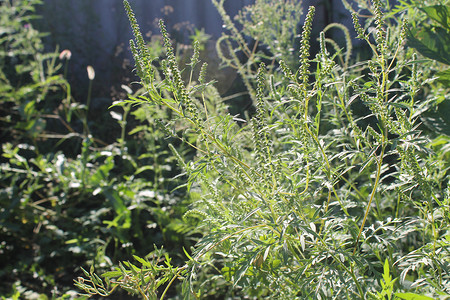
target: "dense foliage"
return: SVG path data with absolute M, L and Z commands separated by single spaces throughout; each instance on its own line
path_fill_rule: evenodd
M 171 247 L 173 256 L 192 243 L 189 239 L 190 225 L 183 223 L 180 218 L 186 210 L 184 190 L 174 176 L 180 173 L 175 164 L 175 159 L 168 149 L 168 143 L 173 142 L 183 154 L 184 144 L 166 138 L 164 131 L 149 119 L 167 117 L 167 110 L 150 107 L 133 108 L 129 106 L 108 111 L 106 105 L 103 112 L 94 111 L 91 96 L 95 72 L 91 66 L 87 68 L 86 82 L 89 92 L 85 99 L 73 99 L 71 87 L 66 79 L 71 59 L 70 50 L 45 53 L 41 34 L 34 28 L 35 8 L 41 1 L 13 1 L 1 2 L 0 65 L 1 161 L 0 192 L 0 296 L 8 298 L 59 297 L 76 297 L 73 284 L 74 276 L 83 275 L 80 266 L 93 265 L 99 270 L 109 270 L 114 264 L 135 254 L 145 255 L 154 249 L 154 245 Z M 124 90 L 131 95 L 135 92 L 125 85 Z M 105 135 L 110 141 L 102 140 Z
M 189 141 L 197 153 L 193 160 L 185 161 L 180 157 L 179 162 L 187 172 L 190 193 L 199 195 L 184 219 L 200 218 L 203 235 L 187 256 L 186 264 L 177 266 L 166 256 L 135 257 L 139 266 L 125 262 L 115 271 L 104 274 L 106 284 L 91 271 L 77 284 L 88 293 L 98 293 L 94 288 L 100 285 L 104 294 L 118 286 L 147 298 L 163 298 L 174 281 L 182 280 L 181 291 L 184 298 L 200 298 L 214 296 L 297 299 L 407 299 L 449 296 L 449 238 L 448 137 L 421 125 L 421 117 L 428 118 L 426 112 L 447 99 L 448 86 L 432 79 L 436 64 L 427 72 L 412 49 L 405 49 L 408 21 L 404 6 L 402 14 L 386 14 L 387 4 L 377 0 L 369 5 L 361 0 L 359 9 L 371 15 L 362 26 L 357 10 L 352 15 L 357 37 L 365 41 L 372 54 L 369 59 L 351 63 L 351 40 L 344 51 L 322 31 L 319 36 L 320 48 L 311 59 L 310 42 L 315 7 L 309 7 L 303 27 L 297 62 L 292 51 L 279 51 L 295 37 L 296 22 L 291 22 L 295 5 L 289 1 L 258 1 L 237 17 L 245 31 L 240 32 L 223 9 L 223 1 L 214 1 L 229 32 L 218 41 L 219 54 L 227 65 L 235 67 L 243 79 L 257 111 L 250 120 L 238 119 L 214 108 L 213 104 L 221 102 L 219 96 L 212 97 L 203 75 L 206 66 L 202 65 L 197 80 L 192 79 L 199 59 L 195 51 L 188 69 L 190 81 L 184 82 L 165 25 L 160 24 L 166 50 L 161 79 L 155 75 L 154 58 L 149 54 L 130 5 L 124 0 L 135 38 L 130 44 L 144 93 L 126 103 L 168 107 L 174 114 L 162 121 L 167 129 L 182 123 L 189 129 L 179 135 L 168 131 L 169 136 Z M 248 37 L 261 46 L 248 47 Z M 348 31 L 341 26 L 332 24 L 343 30 L 348 40 Z
M 118 129 L 112 144 L 102 141 L 90 114 L 90 94 L 82 101 L 73 100 L 64 72 L 70 58 L 56 53 L 43 55 L 40 35 L 29 22 L 36 1 L 3 1 L 1 48 L 2 111 L 1 212 L 2 293 L 12 298 L 50 295 L 72 297 L 61 287 L 74 278 L 85 295 L 108 296 L 121 290 L 145 299 L 181 298 L 272 299 L 448 299 L 450 295 L 450 197 L 449 178 L 450 156 L 448 56 L 450 13 L 448 2 L 408 0 L 394 7 L 382 0 L 343 2 L 352 16 L 354 29 L 332 23 L 314 36 L 314 7 L 309 8 L 300 28 L 302 1 L 259 0 L 243 9 L 233 21 L 225 12 L 223 0 L 212 0 L 227 28 L 215 47 L 224 65 L 236 69 L 254 107 L 240 115 L 230 115 L 225 100 L 208 79 L 208 65 L 201 62 L 202 38 L 193 42 L 190 60 L 176 49 L 162 20 L 160 24 L 163 48 L 157 41 L 146 43 L 128 0 L 123 1 L 135 39 L 129 42 L 141 88 L 135 91 L 125 86 L 129 98 L 111 106 L 108 124 Z M 333 39 L 337 30 L 343 32 L 344 41 Z M 354 46 L 352 31 L 361 42 Z M 90 68 L 90 84 L 95 76 Z

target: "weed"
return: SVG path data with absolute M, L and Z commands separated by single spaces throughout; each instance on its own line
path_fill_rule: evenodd
M 229 33 L 218 41 L 218 49 L 224 63 L 235 67 L 240 74 L 256 107 L 256 113 L 247 125 L 220 110 L 211 110 L 212 101 L 220 102 L 220 97 L 206 98 L 206 91 L 213 88 L 201 78 L 194 83 L 192 74 L 197 60 L 195 46 L 189 82 L 184 82 L 167 32 L 162 21 L 160 25 L 167 56 L 162 62 L 164 78 L 161 83 L 155 79 L 155 72 L 129 3 L 124 2 L 135 37 L 130 43 L 144 91 L 138 98 L 131 98 L 127 103 L 166 107 L 173 112 L 172 118 L 160 121 L 166 129 L 182 125 L 181 135 L 168 134 L 190 145 L 197 152 L 192 160 L 184 161 L 175 148 L 170 147 L 186 173 L 189 190 L 196 200 L 184 219 L 199 219 L 203 237 L 186 253 L 187 263 L 173 268 L 167 255 L 162 261 L 148 261 L 136 258 L 141 267 L 130 264 L 104 276 L 114 289 L 118 286 L 152 299 L 165 297 L 167 289 L 178 280 L 182 280 L 181 293 L 187 299 L 221 295 L 285 299 L 386 299 L 412 297 L 417 293 L 435 296 L 449 294 L 448 251 L 448 166 L 442 159 L 448 151 L 435 146 L 439 139 L 420 128 L 421 104 L 417 99 L 418 88 L 426 83 L 418 74 L 419 62 L 411 51 L 405 50 L 406 22 L 390 23 L 382 0 L 375 0 L 368 8 L 372 16 L 363 27 L 356 11 L 353 16 L 356 33 L 371 47 L 372 58 L 350 65 L 350 54 L 343 59 L 340 53 L 326 48 L 330 41 L 323 32 L 319 35 L 321 49 L 312 59 L 310 51 L 311 30 L 313 25 L 314 7 L 309 8 L 302 30 L 299 54 L 293 56 L 292 51 L 278 52 L 275 41 L 290 44 L 297 14 L 288 13 L 266 25 L 264 16 L 257 15 L 265 8 L 291 12 L 295 5 L 290 1 L 259 1 L 242 12 L 239 20 L 245 24 L 261 20 L 245 31 L 267 46 L 271 54 L 264 54 L 251 50 L 242 34 L 223 10 L 223 1 L 214 1 Z M 92 288 L 101 283 L 94 273 L 88 273 L 92 287 L 79 280 L 76 284 L 90 294 L 96 294 Z M 243 64 L 237 55 L 238 50 L 249 59 Z M 222 42 L 226 45 L 229 58 L 222 51 Z M 273 28 L 268 36 L 262 28 Z M 148 289 L 146 293 L 141 293 L 143 283 Z

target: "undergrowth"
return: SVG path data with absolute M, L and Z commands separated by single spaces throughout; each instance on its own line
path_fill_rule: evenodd
M 101 114 L 92 111 L 92 83 L 96 80 L 93 67 L 87 66 L 86 82 L 90 86 L 84 99 L 74 99 L 71 86 L 67 80 L 73 60 L 69 49 L 46 53 L 42 39 L 45 34 L 35 28 L 36 9 L 43 1 L 8 0 L 0 2 L 0 128 L 1 144 L 0 155 L 0 299 L 42 299 L 55 298 L 72 299 L 76 297 L 73 285 L 73 276 L 83 275 L 80 265 L 88 264 L 103 272 L 111 269 L 117 262 L 133 255 L 144 255 L 154 249 L 153 244 L 166 246 L 173 249 L 169 253 L 181 261 L 177 254 L 194 243 L 192 235 L 196 232 L 195 228 L 181 220 L 188 204 L 183 186 L 178 188 L 182 178 L 173 178 L 179 171 L 175 164 L 175 158 L 167 146 L 171 142 L 183 156 L 189 152 L 181 141 L 166 139 L 165 129 L 147 120 L 167 117 L 169 109 L 145 106 L 137 108 L 126 105 Z M 131 96 L 140 92 L 123 85 L 124 93 Z M 101 140 L 106 131 L 109 141 Z M 138 122 L 139 126 L 129 126 Z

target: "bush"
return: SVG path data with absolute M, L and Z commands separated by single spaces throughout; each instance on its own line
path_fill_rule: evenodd
M 119 287 L 148 299 L 164 298 L 168 293 L 177 293 L 188 299 L 209 297 L 291 299 L 427 299 L 450 296 L 449 256 L 449 137 L 423 127 L 420 120 L 425 110 L 443 96 L 448 103 L 448 88 L 431 77 L 435 69 L 425 67 L 411 49 L 405 48 L 408 19 L 397 14 L 382 12 L 388 7 L 380 0 L 365 8 L 371 15 L 362 27 L 357 12 L 352 15 L 358 37 L 366 42 L 372 53 L 371 59 L 350 64 L 351 48 L 342 50 L 322 32 L 319 36 L 320 48 L 311 59 L 310 44 L 314 7 L 309 8 L 302 31 L 297 64 L 291 52 L 277 52 L 277 41 L 282 45 L 294 39 L 296 24 L 273 18 L 263 12 L 279 6 L 292 10 L 293 2 L 259 1 L 244 11 L 239 20 L 245 24 L 254 24 L 246 32 L 263 46 L 250 48 L 223 9 L 223 1 L 214 1 L 230 34 L 218 41 L 227 45 L 229 59 L 223 52 L 224 63 L 232 65 L 239 71 L 256 108 L 256 114 L 249 120 L 233 117 L 217 107 L 221 100 L 210 84 L 204 80 L 206 64 L 198 68 L 198 48 L 194 47 L 194 54 L 186 72 L 190 72 L 189 81 L 184 83 L 165 25 L 160 23 L 167 58 L 161 62 L 163 77 L 160 81 L 154 66 L 155 59 L 148 51 L 129 3 L 124 0 L 135 38 L 130 43 L 143 89 L 142 94 L 125 102 L 147 106 L 166 107 L 172 112 L 169 118 L 157 122 L 167 129 L 182 127 L 184 131 L 167 131 L 167 135 L 183 141 L 197 151 L 193 159 L 185 161 L 172 146 L 172 151 L 185 171 L 193 206 L 184 216 L 184 220 L 202 220 L 198 225 L 203 234 L 195 246 L 185 252 L 188 259 L 185 264 L 175 265 L 169 256 L 158 250 L 143 258 L 135 257 L 137 263 L 123 262 L 114 271 L 103 274 L 103 281 L 92 269 L 75 283 L 88 294 L 107 295 Z M 283 31 L 268 34 L 266 28 L 275 28 L 271 22 L 282 24 Z M 246 11 L 261 12 L 256 23 Z M 171 287 L 178 279 L 183 283 L 170 292 Z M 243 63 L 240 54 L 248 58 Z
M 134 254 L 145 255 L 153 249 L 153 245 L 177 245 L 169 252 L 174 258 L 181 255 L 183 245 L 187 248 L 193 243 L 190 239 L 191 226 L 182 222 L 181 217 L 188 208 L 183 187 L 175 190 L 181 180 L 172 177 L 180 173 L 175 164 L 175 159 L 168 147 L 169 142 L 175 144 L 180 153 L 184 153 L 185 145 L 178 140 L 167 139 L 163 128 L 151 122 L 144 122 L 155 118 L 167 118 L 170 111 L 166 108 L 148 107 L 134 108 L 128 105 L 97 116 L 105 122 L 95 124 L 89 109 L 90 93 L 83 104 L 72 98 L 70 85 L 66 80 L 70 54 L 68 50 L 45 53 L 42 41 L 43 34 L 33 27 L 35 7 L 42 1 L 16 1 L 1 2 L 0 71 L 1 134 L 2 138 L 0 191 L 0 253 L 2 258 L 0 270 L 0 296 L 19 298 L 73 297 L 67 292 L 73 288 L 73 276 L 83 274 L 80 265 L 92 264 L 99 270 L 108 270 L 116 263 Z M 108 143 L 101 140 L 98 136 L 107 131 L 112 142 Z M 143 123 L 131 131 L 128 124 L 136 121 Z M 96 74 L 88 67 L 90 85 Z M 135 93 L 128 87 L 123 88 L 132 97 Z M 91 130 L 96 125 L 101 130 Z

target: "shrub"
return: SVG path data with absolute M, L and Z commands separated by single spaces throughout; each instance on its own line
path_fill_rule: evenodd
M 187 248 L 192 244 L 188 232 L 196 233 L 189 225 L 181 222 L 181 217 L 187 209 L 183 188 L 174 189 L 179 185 L 177 178 L 173 179 L 179 172 L 175 165 L 175 159 L 167 145 L 171 141 L 182 154 L 185 148 L 181 141 L 166 139 L 165 128 L 145 121 L 155 118 L 168 118 L 168 108 L 147 107 L 133 108 L 129 104 L 98 117 L 108 121 L 96 125 L 107 132 L 112 141 L 108 144 L 100 139 L 92 126 L 94 121 L 89 114 L 89 93 L 85 104 L 76 101 L 71 94 L 71 87 L 65 79 L 70 56 L 68 50 L 45 54 L 42 39 L 43 34 L 34 28 L 35 8 L 41 1 L 17 1 L 1 1 L 0 10 L 0 101 L 2 146 L 1 151 L 0 202 L 0 253 L 2 257 L 0 271 L 0 297 L 62 297 L 72 286 L 72 275 L 82 273 L 79 265 L 92 264 L 99 270 L 109 270 L 113 264 L 134 254 L 143 256 L 153 249 L 153 245 L 181 245 L 169 253 L 176 258 L 183 245 Z M 128 123 L 138 119 L 142 124 L 130 131 Z M 92 85 L 95 76 L 90 68 L 89 81 Z M 134 93 L 129 87 L 124 87 L 131 98 Z
M 158 120 L 171 136 L 191 146 L 197 152 L 191 160 L 185 161 L 174 147 L 170 147 L 186 173 L 189 191 L 194 201 L 192 207 L 184 216 L 185 220 L 202 220 L 198 225 L 203 234 L 195 246 L 185 252 L 188 259 L 185 264 L 175 265 L 170 257 L 158 249 L 144 258 L 135 256 L 137 263 L 123 262 L 113 271 L 103 274 L 104 281 L 92 269 L 75 283 L 88 294 L 107 295 L 119 287 L 148 299 L 164 298 L 176 280 L 183 283 L 175 290 L 186 298 L 233 297 L 292 299 L 408 299 L 447 296 L 450 291 L 449 272 L 449 226 L 448 146 L 442 146 L 449 139 L 424 129 L 419 120 L 423 112 L 423 97 L 436 94 L 424 92 L 428 85 L 436 85 L 441 93 L 448 90 L 438 82 L 422 77 L 420 61 L 410 48 L 405 50 L 407 19 L 383 13 L 385 6 L 381 0 L 375 0 L 368 9 L 372 16 L 362 27 L 356 11 L 352 16 L 358 37 L 366 42 L 372 51 L 372 58 L 352 64 L 340 57 L 342 52 L 329 49 L 330 41 L 322 31 L 319 36 L 320 49 L 312 59 L 310 52 L 311 29 L 313 25 L 314 7 L 309 8 L 302 30 L 297 68 L 293 60 L 278 60 L 276 47 L 267 45 L 270 55 L 255 54 L 249 65 L 233 58 L 224 62 L 236 65 L 254 101 L 257 113 L 249 120 L 236 118 L 217 108 L 220 98 L 209 83 L 204 81 L 205 64 L 198 70 L 198 51 L 196 47 L 187 71 L 197 75 L 184 83 L 165 25 L 160 23 L 167 57 L 161 63 L 164 78 L 160 80 L 129 4 L 124 0 L 135 38 L 130 43 L 143 90 L 139 97 L 128 99 L 127 103 L 169 108 L 172 113 L 169 119 Z M 217 5 L 235 44 L 229 44 L 229 54 L 248 51 L 245 40 L 222 10 L 223 1 L 212 1 Z M 280 4 L 276 1 L 257 1 L 253 9 Z M 185 128 L 174 133 L 170 128 Z M 283 59 L 290 55 L 281 52 Z

